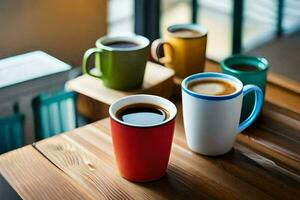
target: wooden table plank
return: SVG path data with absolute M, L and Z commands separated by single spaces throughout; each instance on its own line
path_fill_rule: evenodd
M 96 78 L 94 78 L 88 75 L 83 75 L 67 82 L 65 87 L 70 90 L 73 90 L 79 93 L 93 98 L 106 104 L 110 104 L 120 98 L 129 95 L 141 93 L 155 94 L 168 98 L 172 96 L 172 92 L 174 71 L 168 68 L 166 68 L 152 62 L 147 62 L 145 73 L 144 80 L 142 87 L 138 89 L 130 91 L 120 91 L 105 87 L 102 81 Z
M 237 141 L 245 146 L 250 148 L 271 159 L 278 165 L 293 171 L 293 172 L 300 175 L 300 115 L 296 113 L 290 116 L 289 116 L 280 112 L 282 111 L 273 107 L 275 106 L 268 103 L 264 106 L 262 114 L 255 124 L 246 130 L 241 134 L 237 137 Z
M 3 176 L 9 183 L 18 193 L 23 199 L 38 199 L 36 200 L 45 199 L 91 199 L 91 196 L 75 183 L 61 171 L 57 168 L 50 162 L 44 157 L 35 149 L 31 146 L 27 146 L 20 149 L 1 155 L 0 160 L 0 172 Z
M 268 84 L 266 88 L 266 92 L 265 97 L 266 101 L 270 102 L 273 104 L 286 109 L 297 113 L 300 114 L 300 95 L 297 94 L 297 93 L 286 90 L 281 87 L 278 86 L 273 84 Z
M 97 145 L 102 148 L 98 148 L 97 152 L 89 151 L 93 146 L 85 141 L 82 137 L 89 137 L 90 126 L 72 131 L 66 134 L 48 139 L 37 143 L 36 146 L 42 153 L 64 172 L 74 179 L 77 183 L 82 185 L 86 190 L 96 198 L 115 199 L 148 199 L 151 195 L 151 199 L 161 199 L 162 197 L 152 192 L 147 192 L 147 189 L 140 187 L 136 187 L 136 184 L 125 180 L 118 175 L 112 155 L 112 151 L 111 142 L 107 142 L 111 140 L 111 139 L 104 135 L 100 135 L 101 142 Z M 78 133 L 85 133 L 78 139 Z
M 291 178 L 278 175 L 279 171 L 273 172 L 269 172 L 258 163 L 247 156 L 241 151 L 237 149 L 224 156 L 214 158 L 202 156 L 191 152 L 186 145 L 182 125 L 177 126 L 169 165 L 167 175 L 160 180 L 152 183 L 137 184 L 129 182 L 119 177 L 114 164 L 108 119 L 74 130 L 63 135 L 39 142 L 36 146 L 43 154 L 62 170 L 83 186 L 93 194 L 105 194 L 105 197 L 113 197 L 110 195 L 117 195 L 115 197 L 138 198 L 149 198 L 154 199 L 165 198 L 174 198 L 178 199 L 191 198 L 234 199 L 262 199 L 279 198 L 284 199 L 288 198 L 293 199 L 297 199 L 300 195 L 298 188 L 300 185 L 298 181 Z M 106 184 L 110 189 L 105 193 L 105 187 L 99 183 Z M 294 197 L 289 195 L 294 193 Z
M 188 167 L 192 164 L 183 164 L 184 160 L 178 159 L 176 155 L 175 158 L 171 158 L 171 172 L 158 183 L 154 183 L 150 184 L 150 189 L 146 189 L 149 184 L 134 184 L 123 179 L 118 175 L 114 164 L 113 155 L 111 145 L 111 139 L 108 132 L 104 133 L 100 128 L 91 125 L 77 131 L 73 131 L 64 136 L 57 137 L 37 143 L 36 147 L 56 165 L 76 180 L 81 179 L 87 174 L 86 170 L 89 171 L 89 165 L 92 165 L 94 170 L 90 173 L 92 178 L 83 180 L 85 183 L 89 183 L 87 188 L 92 188 L 92 193 L 97 195 L 106 192 L 97 183 L 106 178 L 107 176 L 110 181 L 107 180 L 102 182 L 110 187 L 111 192 L 106 194 L 109 199 L 114 194 L 114 190 L 121 191 L 128 191 L 125 193 L 127 198 L 142 198 L 151 197 L 151 199 L 167 198 L 169 197 L 174 198 L 179 197 L 183 198 L 190 192 L 193 196 L 191 197 L 208 198 L 216 198 L 220 199 L 225 194 L 229 197 L 234 197 L 231 193 L 231 189 L 218 184 L 212 181 L 209 184 L 209 178 L 203 172 L 199 175 L 191 173 L 184 174 L 182 167 Z M 252 193 L 259 197 L 259 191 L 252 187 Z M 62 150 L 62 152 L 57 152 L 56 149 L 72 149 L 71 153 Z M 193 176 L 199 176 L 199 181 L 188 180 Z M 76 166 L 80 166 L 81 168 L 74 167 L 75 164 L 70 163 L 71 160 L 77 161 Z M 80 163 L 83 159 L 88 160 L 90 164 Z M 89 150 L 83 155 L 77 155 L 86 150 Z M 214 191 L 217 189 L 222 192 L 222 195 Z M 248 187 L 242 187 L 246 189 L 239 188 L 243 191 L 248 190 Z M 183 188 L 186 193 L 181 194 L 179 193 Z M 260 193 L 261 197 L 266 197 L 268 196 Z M 139 192 L 136 194 L 132 194 L 132 191 Z M 115 184 L 109 184 L 111 180 Z M 170 183 L 176 183 L 176 185 L 170 185 Z M 69 158 L 65 158 L 67 154 Z M 161 190 L 162 186 L 165 190 Z M 250 195 L 249 191 L 246 195 Z M 114 196 L 116 198 L 121 196 Z M 178 190 L 180 186 L 181 190 Z M 196 170 L 201 171 L 201 169 Z M 115 187 L 117 186 L 122 188 Z
M 268 77 L 268 81 L 271 83 L 283 88 L 283 89 L 287 89 L 298 94 L 300 94 L 300 83 L 294 80 L 288 78 L 282 75 L 274 73 L 269 73 Z

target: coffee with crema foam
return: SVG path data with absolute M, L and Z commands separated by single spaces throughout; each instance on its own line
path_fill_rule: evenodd
M 205 95 L 216 96 L 228 95 L 233 93 L 237 90 L 235 86 L 230 83 L 229 82 L 218 79 L 200 79 L 202 80 L 197 80 L 189 83 L 187 87 L 188 87 L 188 89 L 196 93 Z
M 199 37 L 203 35 L 202 33 L 192 29 L 182 28 L 178 29 L 176 29 L 170 32 L 172 33 L 176 36 L 185 38 L 186 37 Z

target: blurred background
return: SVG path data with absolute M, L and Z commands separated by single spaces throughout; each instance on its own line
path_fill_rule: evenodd
M 156 0 L 147 2 L 142 0 L 110 0 L 108 7 L 108 33 L 129 32 L 135 32 L 146 35 L 151 38 L 155 38 L 161 35 L 168 26 L 178 23 L 196 23 L 208 28 L 208 42 L 207 57 L 212 60 L 219 61 L 232 54 L 241 53 L 246 53 L 265 57 L 271 62 L 271 70 L 279 73 L 296 80 L 300 81 L 300 20 L 300 1 L 296 0 L 220 0 L 216 1 L 204 0 Z M 140 27 L 142 23 L 146 27 Z
M 209 32 L 208 41 L 207 57 L 212 60 L 219 61 L 229 55 L 239 53 L 248 53 L 265 57 L 271 62 L 271 70 L 296 80 L 300 81 L 298 62 L 300 56 L 300 11 L 300 0 L 220 0 L 216 1 L 202 0 L 153 0 L 149 1 L 143 0 L 76 0 L 71 3 L 67 0 L 47 0 L 43 1 L 31 0 L 26 1 L 18 0 L 1 0 L 0 5 L 0 22 L 1 26 L 0 41 L 1 45 L 0 52 L 0 59 L 38 49 L 43 50 L 69 64 L 73 66 L 80 66 L 83 52 L 94 45 L 96 39 L 108 33 L 115 34 L 133 32 L 146 36 L 152 40 L 159 38 L 167 27 L 176 23 L 197 23 L 207 28 Z

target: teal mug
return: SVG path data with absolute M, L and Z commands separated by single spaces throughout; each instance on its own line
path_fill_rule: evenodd
M 269 66 L 267 60 L 263 58 L 243 55 L 235 55 L 225 59 L 221 61 L 220 65 L 223 73 L 228 74 L 234 76 L 240 80 L 244 85 L 251 84 L 258 86 L 262 90 L 264 95 L 267 81 L 267 73 Z M 241 120 L 245 120 L 246 117 L 250 115 L 253 108 L 255 104 L 255 97 L 253 93 L 247 94 L 243 100 L 243 103 L 241 116 Z
M 129 36 L 106 36 L 102 37 L 96 41 L 96 47 L 87 50 L 84 55 L 83 60 L 82 67 L 83 73 L 101 79 L 106 87 L 118 90 L 124 90 L 124 91 L 136 89 L 142 87 L 147 59 L 148 49 L 150 43 L 148 39 L 142 36 L 136 35 L 131 35 Z M 96 71 L 90 71 L 88 66 L 92 55 L 95 55 L 95 61 Z

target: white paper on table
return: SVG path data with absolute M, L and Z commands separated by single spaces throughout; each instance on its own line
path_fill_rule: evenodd
M 0 60 L 0 88 L 16 84 L 22 82 L 37 78 L 71 69 L 71 66 L 46 53 L 42 51 L 35 51 L 27 53 L 7 58 Z

